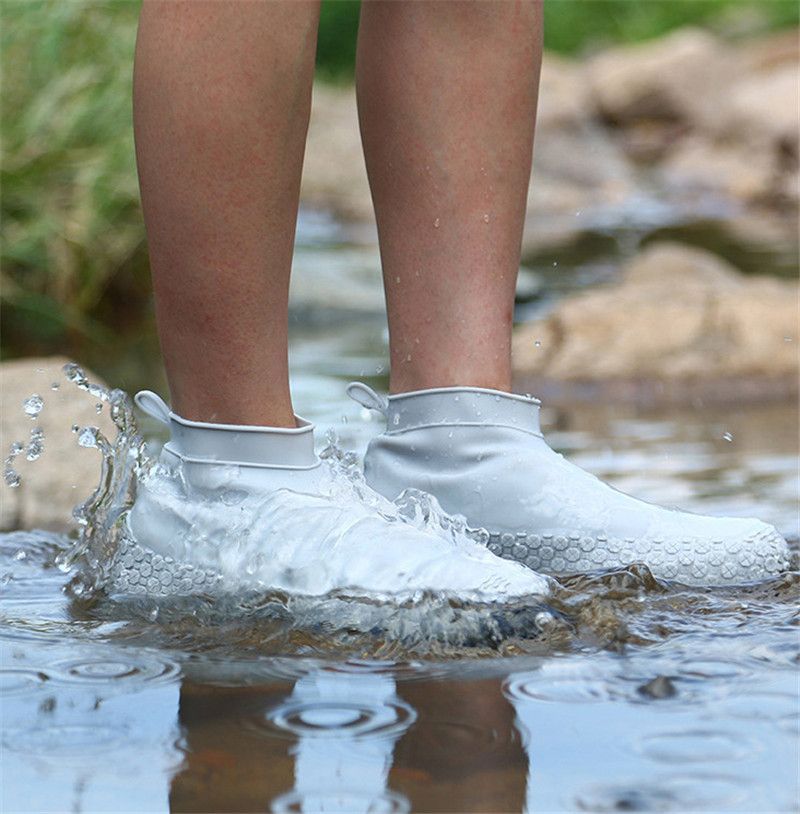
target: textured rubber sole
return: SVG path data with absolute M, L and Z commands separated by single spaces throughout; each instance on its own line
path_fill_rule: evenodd
M 599 536 L 493 533 L 480 529 L 467 529 L 468 534 L 498 556 L 520 563 L 541 574 L 569 574 L 626 567 L 635 562 L 644 562 L 656 577 L 692 585 L 730 585 L 766 579 L 777 575 L 789 567 L 788 547 L 780 535 L 768 529 L 737 541 L 711 540 L 621 540 Z M 140 545 L 127 534 L 123 535 L 109 575 L 113 592 L 132 595 L 169 596 L 223 592 L 221 575 L 217 572 L 156 553 Z
M 551 574 L 567 574 L 625 567 L 635 562 L 644 562 L 656 577 L 692 585 L 728 585 L 754 581 L 775 576 L 790 567 L 787 542 L 771 528 L 739 540 L 714 540 L 685 539 L 680 541 L 659 539 L 647 540 L 627 539 L 623 540 L 602 536 L 494 533 L 481 529 L 469 529 L 468 533 L 496 555 L 519 562 L 537 572 Z
M 164 596 L 180 596 L 201 593 L 221 593 L 222 576 L 211 570 L 175 560 L 174 558 L 156 553 L 140 545 L 124 532 L 110 572 L 112 592 L 133 595 Z

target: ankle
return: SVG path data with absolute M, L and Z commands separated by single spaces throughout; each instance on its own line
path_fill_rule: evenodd
M 389 393 L 393 395 L 427 389 L 450 387 L 472 387 L 489 389 L 504 392 L 511 392 L 511 376 L 490 371 L 460 370 L 455 368 L 445 371 L 427 371 L 415 373 L 402 369 L 396 373 L 393 369 L 390 375 Z
M 172 410 L 182 418 L 193 421 L 221 424 L 283 428 L 295 428 L 297 424 L 290 398 L 267 398 L 263 400 L 229 399 L 220 394 L 205 394 L 202 399 L 198 398 L 174 397 Z

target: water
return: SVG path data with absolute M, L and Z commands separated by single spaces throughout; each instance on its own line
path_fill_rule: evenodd
M 144 596 L 118 603 L 96 592 L 77 567 L 87 559 L 102 576 L 102 552 L 115 543 L 119 508 L 129 500 L 129 480 L 146 470 L 148 455 L 129 415 L 124 393 L 94 388 L 72 368 L 69 378 L 112 415 L 121 431 L 111 447 L 90 428 L 76 427 L 76 442 L 114 452 L 116 465 L 101 472 L 102 490 L 78 511 L 79 535 L 21 531 L 0 535 L 0 691 L 3 720 L 3 811 L 50 811 L 791 811 L 798 807 L 798 694 L 800 574 L 796 570 L 764 583 L 724 590 L 688 588 L 656 581 L 644 567 L 561 579 L 552 597 L 491 610 L 432 598 L 395 608 L 332 596 L 311 602 L 277 593 L 153 601 Z M 594 405 L 570 410 L 544 410 L 543 422 L 552 445 L 613 484 L 647 499 L 713 513 L 760 516 L 796 542 L 798 535 L 797 409 L 783 405 L 714 411 L 689 407 L 664 414 Z M 328 321 L 294 323 L 295 402 L 299 413 L 338 434 L 338 446 L 360 454 L 379 426 L 375 417 L 343 398 L 343 383 L 354 376 L 385 385 L 384 322 L 364 314 L 347 326 Z M 35 466 L 48 466 L 47 438 Z M 143 424 L 147 439 L 158 439 L 155 426 Z

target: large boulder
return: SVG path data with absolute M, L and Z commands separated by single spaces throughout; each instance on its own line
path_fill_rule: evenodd
M 657 40 L 607 50 L 592 59 L 586 68 L 596 108 L 604 118 L 619 125 L 641 119 L 674 120 L 691 122 L 712 120 L 718 105 L 731 82 L 740 72 L 734 53 L 712 35 L 701 30 L 688 28 L 679 30 Z
M 765 147 L 782 151 L 796 159 L 798 148 L 798 130 L 800 126 L 800 100 L 797 62 L 780 64 L 769 70 L 754 72 L 732 85 L 724 96 L 720 106 L 719 116 L 713 121 L 712 128 L 720 139 L 734 139 L 747 144 L 756 149 Z
M 44 450 L 38 460 L 27 461 L 25 451 L 16 457 L 13 465 L 22 480 L 14 489 L 4 482 L 0 487 L 0 530 L 39 528 L 65 529 L 70 525 L 72 508 L 87 498 L 99 484 L 101 460 L 98 450 L 80 448 L 71 425 L 97 426 L 109 437 L 114 438 L 114 429 L 105 406 L 99 415 L 96 409 L 97 400 L 65 379 L 62 367 L 70 360 L 60 357 L 26 359 L 4 362 L 0 367 L 2 390 L 0 401 L 0 441 L 5 459 L 11 445 L 17 441 L 28 447 L 33 429 L 42 428 Z M 26 414 L 22 404 L 33 395 L 39 395 L 44 403 L 41 412 L 33 419 Z M 90 381 L 102 384 L 97 376 L 85 370 Z
M 798 283 L 763 277 L 745 277 L 712 253 L 672 243 L 651 244 L 629 263 L 620 282 L 562 299 L 548 316 L 516 329 L 513 346 L 514 370 L 519 382 L 554 399 L 596 396 L 600 390 L 609 398 L 665 401 L 697 396 L 709 400 L 767 400 L 796 394 L 798 382 Z

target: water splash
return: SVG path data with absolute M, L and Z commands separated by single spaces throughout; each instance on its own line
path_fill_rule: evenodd
M 88 499 L 73 509 L 73 516 L 78 525 L 78 533 L 73 545 L 61 553 L 57 559 L 58 566 L 66 572 L 78 566 L 78 574 L 71 587 L 76 596 L 100 590 L 104 586 L 119 543 L 122 520 L 126 511 L 133 505 L 138 479 L 153 466 L 153 461 L 147 455 L 144 441 L 135 422 L 132 399 L 121 389 L 110 389 L 90 381 L 77 363 L 67 363 L 63 369 L 66 379 L 107 406 L 111 419 L 116 429 L 116 436 L 110 441 L 97 427 L 87 426 L 82 428 L 73 425 L 78 445 L 85 448 L 96 448 L 101 454 L 100 480 L 97 487 Z
M 69 544 L 55 557 L 59 569 L 73 577 L 69 587 L 76 598 L 149 593 L 155 597 L 157 616 L 160 602 L 176 588 L 191 595 L 208 587 L 196 581 L 199 572 L 214 574 L 220 590 L 243 593 L 255 590 L 263 597 L 280 589 L 314 597 L 308 600 L 317 611 L 298 614 L 309 623 L 321 608 L 320 597 L 337 594 L 331 586 L 345 586 L 351 578 L 360 585 L 348 558 L 340 554 L 334 570 L 324 568 L 323 551 L 358 550 L 363 569 L 384 569 L 382 580 L 397 569 L 389 563 L 403 556 L 413 527 L 445 540 L 449 546 L 470 548 L 481 562 L 486 553 L 466 532 L 464 519 L 448 517 L 432 496 L 411 489 L 392 503 L 368 488 L 354 454 L 342 450 L 331 433 L 321 454 L 323 475 L 320 495 L 298 493 L 285 488 L 251 495 L 238 489 L 235 472 L 214 491 L 209 505 L 201 493 L 201 522 L 192 513 L 177 534 L 157 521 L 154 534 L 165 547 L 176 546 L 175 558 L 146 549 L 144 553 L 158 560 L 158 572 L 148 559 L 130 592 L 119 583 L 123 559 L 137 546 L 127 519 L 138 493 L 153 488 L 166 500 L 158 508 L 186 516 L 187 498 L 195 487 L 186 481 L 183 470 L 170 468 L 149 457 L 135 421 L 132 402 L 126 393 L 91 382 L 77 364 L 70 363 L 63 368 L 67 380 L 107 407 L 116 433 L 109 438 L 96 426 L 72 426 L 78 446 L 100 452 L 100 479 L 92 495 L 72 511 L 78 527 Z M 475 581 L 475 591 L 464 592 L 480 603 L 488 597 L 547 593 L 547 581 L 533 574 L 504 576 L 476 563 L 484 578 Z M 395 589 L 429 609 L 421 611 L 423 619 L 450 614 L 448 599 L 428 596 L 424 589 L 396 589 L 392 581 L 374 592 L 350 591 L 349 600 L 380 604 L 393 599 Z M 15 445 L 7 463 L 7 480 L 14 481 L 13 458 L 24 450 L 33 461 L 43 455 L 43 435 L 35 431 L 27 446 Z M 329 608 L 341 616 L 343 596 Z M 297 547 L 306 552 L 295 557 Z M 377 535 L 382 545 L 375 549 Z

